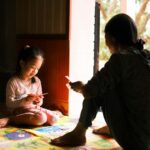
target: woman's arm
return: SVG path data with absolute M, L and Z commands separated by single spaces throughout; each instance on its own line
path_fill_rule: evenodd
M 112 89 L 116 87 L 116 85 L 120 82 L 121 76 L 121 70 L 122 70 L 121 66 L 120 55 L 118 54 L 113 54 L 103 68 L 99 71 L 90 79 L 84 87 L 83 85 L 82 92 L 85 98 L 89 98 L 99 96 L 103 96 L 107 91 Z

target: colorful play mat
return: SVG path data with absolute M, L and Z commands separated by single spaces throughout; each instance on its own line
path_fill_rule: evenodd
M 58 121 L 55 125 L 51 126 L 44 126 L 36 128 L 28 128 L 12 127 L 12 126 L 0 129 L 0 150 L 120 150 L 119 146 L 115 140 L 114 139 L 103 136 L 93 134 L 92 131 L 93 128 L 91 127 L 88 129 L 86 137 L 87 137 L 87 141 L 86 145 L 77 147 L 60 147 L 54 146 L 49 144 L 50 140 L 57 137 L 62 135 L 72 130 L 76 124 L 77 120 L 75 119 L 70 119 L 69 117 L 65 116 L 63 118 Z

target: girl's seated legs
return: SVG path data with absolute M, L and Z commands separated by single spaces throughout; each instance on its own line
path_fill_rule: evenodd
M 11 117 L 8 117 L 0 119 L 0 128 L 3 127 L 7 126 L 9 124 L 23 125 L 40 126 L 45 124 L 48 125 L 52 125 L 64 115 L 59 111 L 53 111 L 43 108 L 39 107 L 37 108 L 19 108 L 15 109 Z
M 8 125 L 9 121 L 9 118 L 5 117 L 7 118 L 1 118 L 0 121 L 0 128 L 2 128 Z
M 47 117 L 47 121 L 46 124 L 48 125 L 52 125 L 58 120 L 62 117 L 63 117 L 63 114 L 59 111 L 54 111 L 43 108 L 41 108 L 41 111 L 45 113 Z
M 9 118 L 10 122 L 10 123 L 18 125 L 29 125 L 36 126 L 40 126 L 46 123 L 47 119 L 47 118 L 46 114 L 40 111 L 38 112 L 28 112 L 14 116 L 13 116 Z
M 12 116 L 0 119 L 0 128 L 7 126 L 8 124 L 19 125 L 27 125 L 36 126 L 40 126 L 46 123 L 47 122 L 47 118 L 46 114 L 41 111 L 42 112 L 28 112 Z

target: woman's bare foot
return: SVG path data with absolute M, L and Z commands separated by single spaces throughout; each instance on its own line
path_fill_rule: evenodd
M 85 135 L 80 135 L 73 131 L 71 132 L 70 132 L 62 136 L 55 139 L 51 140 L 50 144 L 58 146 L 68 146 L 69 147 L 70 146 L 71 147 L 84 145 L 86 143 L 86 139 Z
M 93 130 L 94 135 L 95 134 L 103 135 L 107 136 L 112 137 L 112 136 L 109 129 L 107 125 L 100 128 L 96 129 Z
M 0 121 L 0 128 L 2 128 L 8 125 L 9 119 L 10 118 L 1 118 Z

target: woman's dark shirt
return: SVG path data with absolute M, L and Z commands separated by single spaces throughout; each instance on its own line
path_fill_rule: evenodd
M 132 131 L 133 136 L 138 137 L 138 141 L 142 144 L 143 144 L 150 148 L 150 68 L 149 64 L 150 60 L 149 59 L 150 53 L 147 51 L 141 53 L 141 52 L 133 48 L 129 48 L 128 50 L 123 50 L 118 53 L 113 54 L 103 68 L 98 72 L 95 75 L 92 79 L 88 81 L 83 90 L 83 94 L 85 98 L 97 97 L 104 97 L 110 91 L 115 89 L 117 91 L 119 98 L 123 110 L 125 119 L 130 129 L 128 130 Z M 113 96 L 111 100 L 113 101 Z

